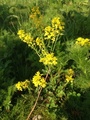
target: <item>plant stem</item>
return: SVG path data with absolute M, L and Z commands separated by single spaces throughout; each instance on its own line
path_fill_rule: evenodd
M 38 93 L 38 95 L 34 105 L 33 106 L 33 107 L 30 112 L 26 120 L 30 120 L 29 119 L 36 106 L 41 92 L 42 91 L 42 87 L 41 87 Z
M 35 108 L 39 99 L 42 89 L 42 87 L 39 88 L 41 89 L 39 89 L 37 98 L 29 114 L 26 120 L 30 120 L 29 119 Z M 46 75 L 45 79 L 46 81 L 49 74 L 50 70 L 49 69 Z

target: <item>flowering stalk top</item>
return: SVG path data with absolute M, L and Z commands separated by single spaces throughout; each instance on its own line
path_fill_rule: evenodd
M 63 35 L 62 34 L 64 28 L 64 24 L 60 19 L 59 17 L 55 17 L 52 19 L 51 26 L 47 26 L 44 30 L 45 32 L 44 36 L 46 40 L 52 40 L 54 42 L 55 41 L 57 36 L 59 35 Z

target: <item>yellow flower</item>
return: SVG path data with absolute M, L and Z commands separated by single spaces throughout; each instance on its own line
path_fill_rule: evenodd
M 33 40 L 33 39 L 30 33 L 26 33 L 24 37 L 24 38 L 23 42 L 25 42 L 29 45 L 30 44 L 32 44 Z
M 32 81 L 36 88 L 37 86 L 38 88 L 38 86 L 40 83 L 41 75 L 39 71 L 38 71 L 33 78 Z
M 75 79 L 71 76 L 73 75 L 65 75 L 67 83 L 68 82 L 71 82 Z
M 46 57 L 40 58 L 40 61 L 38 62 L 43 62 L 44 65 L 56 65 L 57 63 L 57 59 L 54 55 L 54 53 L 49 53 L 44 56 Z
M 58 17 L 56 17 L 52 19 L 52 26 L 48 26 L 44 29 L 45 33 L 44 36 L 46 40 L 52 40 L 54 42 L 56 38 L 58 35 L 62 35 L 62 32 L 64 28 L 64 24 L 61 20 L 60 22 L 60 18 Z
M 67 74 L 65 76 L 67 82 L 72 82 L 74 80 L 73 75 L 74 77 L 74 73 L 73 69 L 69 68 L 71 69 L 68 69 Z
M 17 34 L 20 35 L 25 33 L 24 30 L 19 30 Z
M 43 17 L 39 9 L 40 8 L 36 6 L 34 7 L 33 7 L 31 11 L 30 17 L 32 20 L 35 28 L 36 27 L 38 31 L 41 27 L 42 30 L 43 22 Z
M 22 91 L 23 90 L 21 86 L 21 82 L 19 82 L 14 86 L 18 89 L 16 90 Z
M 26 79 L 23 83 L 22 81 L 22 87 L 23 89 L 27 89 L 29 87 L 30 81 Z
M 52 27 L 55 29 L 60 29 L 58 30 L 63 31 L 64 27 L 64 23 L 61 21 L 59 17 L 54 17 L 52 20 Z
M 20 39 L 24 42 L 28 44 L 28 45 L 32 47 L 35 43 L 34 44 L 33 38 L 30 33 L 25 33 L 25 31 L 23 30 L 19 30 L 17 34 L 18 34 Z
M 38 6 L 34 6 L 36 7 L 33 7 L 31 11 L 32 11 L 32 13 L 40 14 L 40 11 Z
M 18 34 L 20 39 L 23 39 L 25 37 L 25 33 L 24 30 L 19 30 L 17 34 Z
M 69 68 L 71 69 L 68 69 L 68 74 L 73 76 L 74 74 L 74 73 L 73 69 Z
M 44 88 L 46 87 L 46 82 L 44 78 L 43 76 L 42 78 L 42 74 L 40 74 L 39 70 L 35 75 L 35 77 L 34 75 L 32 81 L 35 87 L 36 87 L 40 86 Z
M 45 29 L 46 32 L 51 32 L 52 28 L 51 26 L 47 26 Z
M 38 37 L 36 39 L 36 43 L 39 47 L 43 46 L 42 40 Z
M 44 35 L 46 40 L 49 40 L 52 39 L 50 40 L 55 41 L 56 33 L 54 29 L 50 26 L 47 26 L 44 31 L 45 31 L 45 34 Z
M 90 40 L 87 38 L 85 39 L 81 37 L 80 37 L 75 40 L 77 40 L 76 43 L 77 44 L 81 46 L 88 45 L 90 45 Z
M 56 30 L 60 25 L 60 18 L 58 17 L 54 17 L 52 20 L 52 26 L 55 27 L 56 27 Z
M 18 89 L 16 90 L 23 91 L 23 89 L 27 89 L 29 87 L 30 81 L 29 80 L 25 80 L 25 81 L 22 82 L 22 81 L 15 84 L 15 87 Z
M 45 88 L 46 86 L 46 82 L 43 76 L 42 79 L 40 81 L 39 85 L 43 87 L 41 88 Z

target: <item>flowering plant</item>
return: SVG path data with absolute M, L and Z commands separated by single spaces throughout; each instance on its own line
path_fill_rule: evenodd
M 58 55 L 56 54 L 58 50 L 56 52 L 55 50 L 58 40 L 60 40 L 60 35 L 61 37 L 64 33 L 64 27 L 65 25 L 60 18 L 61 17 L 55 17 L 51 20 L 51 24 L 42 29 L 43 33 L 44 34 L 38 36 L 34 36 L 33 33 L 30 32 L 28 33 L 21 29 L 22 30 L 19 30 L 17 34 L 18 34 L 19 38 L 35 51 L 36 53 L 39 57 L 39 62 L 43 64 L 44 68 L 41 72 L 39 71 L 36 72 L 31 81 L 38 90 L 38 95 L 35 103 L 27 118 L 27 120 L 29 120 L 29 119 L 37 104 L 37 102 L 39 99 L 41 91 L 44 92 L 43 96 L 42 96 L 44 101 L 42 102 L 45 103 L 48 108 L 48 109 L 53 110 L 56 112 L 60 104 L 61 106 L 65 100 L 71 95 L 73 95 L 74 91 L 73 86 L 75 82 L 76 77 L 77 77 L 75 72 L 77 71 L 75 66 L 73 65 L 68 66 L 68 61 L 71 60 L 75 62 L 77 64 L 81 64 L 81 66 L 79 68 L 86 74 L 87 71 L 83 69 L 85 69 L 82 65 L 80 58 L 77 59 L 77 53 L 79 53 L 78 49 L 79 50 L 80 50 L 82 56 L 82 52 L 84 47 L 88 47 L 89 44 L 90 46 L 90 41 L 89 39 L 85 39 L 80 37 L 76 39 L 76 42 L 69 46 L 67 45 L 68 46 L 66 50 L 69 52 L 68 56 L 67 56 L 61 52 L 63 51 L 59 51 L 60 55 Z M 38 10 L 37 8 L 35 13 L 35 9 L 31 11 L 34 14 L 31 14 L 30 19 L 31 17 L 34 21 L 40 14 L 39 9 Z M 22 90 L 23 88 L 22 81 L 20 84 L 20 81 L 17 85 L 17 87 L 19 83 L 20 89 L 18 90 Z M 80 94 L 75 93 L 75 95 L 80 97 Z M 83 57 L 84 58 L 86 53 L 85 53 Z M 65 55 L 66 57 L 65 59 L 64 56 Z M 28 88 L 27 86 L 26 84 L 26 88 Z M 38 27 L 37 25 L 36 28 Z M 68 89 L 69 87 L 69 91 Z M 35 25 L 35 22 L 34 23 Z M 69 67 L 66 67 L 67 66 Z
M 40 37 L 37 37 L 36 39 L 30 34 L 32 33 L 27 33 L 23 30 L 19 30 L 17 34 L 18 34 L 19 38 L 24 42 L 28 44 L 28 46 L 32 48 L 36 52 L 40 59 L 39 62 L 43 63 L 43 66 L 44 64 L 46 70 L 45 71 L 42 75 L 39 71 L 38 71 L 32 79 L 32 83 L 33 83 L 35 87 L 40 87 L 41 89 L 47 87 L 47 81 L 48 83 L 47 79 L 49 75 L 52 76 L 49 74 L 53 74 L 51 72 L 53 69 L 57 64 L 58 60 L 56 56 L 54 56 L 54 52 L 55 46 L 59 36 L 63 35 L 64 27 L 64 21 L 63 23 L 59 17 L 54 17 L 51 22 L 51 26 L 49 26 L 45 27 L 44 31 L 44 35 Z M 23 86 L 22 83 L 23 85 L 22 81 L 20 84 L 20 82 L 15 86 L 20 90 L 22 90 Z M 50 79 L 50 82 L 52 82 L 52 79 Z M 29 17 L 33 17 L 32 15 Z M 47 77 L 44 77 L 45 76 Z

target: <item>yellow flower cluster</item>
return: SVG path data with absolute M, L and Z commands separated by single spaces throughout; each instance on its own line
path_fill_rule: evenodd
M 56 33 L 56 31 L 54 30 L 55 29 L 50 26 L 47 26 L 45 29 L 45 34 L 44 35 L 46 40 L 50 40 L 55 41 Z
M 38 6 L 36 6 L 32 8 L 31 12 L 30 17 L 33 21 L 34 24 L 36 28 L 41 28 L 42 26 L 42 24 L 43 16 L 42 16 Z
M 80 37 L 78 38 L 77 39 L 76 44 L 81 45 L 79 46 L 90 45 L 90 39 L 87 38 L 85 39 L 81 37 Z
M 39 62 L 41 62 L 45 65 L 56 65 L 57 63 L 57 59 L 54 55 L 54 53 L 48 53 L 44 56 L 46 57 L 41 57 Z
M 47 52 L 44 42 L 44 40 L 39 38 L 38 36 L 36 39 L 36 45 L 39 46 L 40 56 L 43 55 L 43 56 L 47 54 Z
M 43 40 L 38 37 L 36 39 L 36 45 L 40 47 L 41 48 L 43 48 Z
M 74 71 L 72 69 L 68 69 L 67 74 L 65 76 L 67 82 L 71 82 L 75 79 L 73 77 L 74 75 Z
M 59 17 L 56 17 L 52 19 L 52 27 L 57 30 L 63 31 L 64 27 L 64 23 L 61 21 Z
M 34 6 L 36 7 L 33 7 L 31 11 L 33 13 L 30 15 L 30 19 L 31 17 L 32 19 L 41 14 L 38 6 Z
M 29 80 L 25 80 L 23 83 L 22 81 L 15 84 L 15 87 L 18 89 L 16 90 L 23 91 L 23 89 L 27 89 L 29 87 L 30 81 Z
M 25 33 L 24 30 L 19 30 L 17 34 L 18 34 L 20 39 L 23 39 L 25 37 Z
M 20 39 L 24 41 L 23 42 L 27 43 L 30 47 L 31 46 L 33 41 L 33 38 L 30 33 L 25 33 L 25 31 L 23 30 L 19 30 L 18 33 L 17 33 Z
M 42 78 L 42 74 L 40 74 L 39 70 L 33 77 L 32 81 L 35 87 L 41 86 L 43 88 L 47 87 L 46 86 L 46 82 L 44 78 L 43 76 Z
M 46 40 L 52 40 L 54 42 L 56 38 L 58 35 L 62 35 L 62 34 L 64 27 L 64 23 L 61 21 L 59 17 L 56 17 L 52 19 L 52 25 L 51 26 L 47 26 L 44 30 L 45 32 L 44 36 Z

